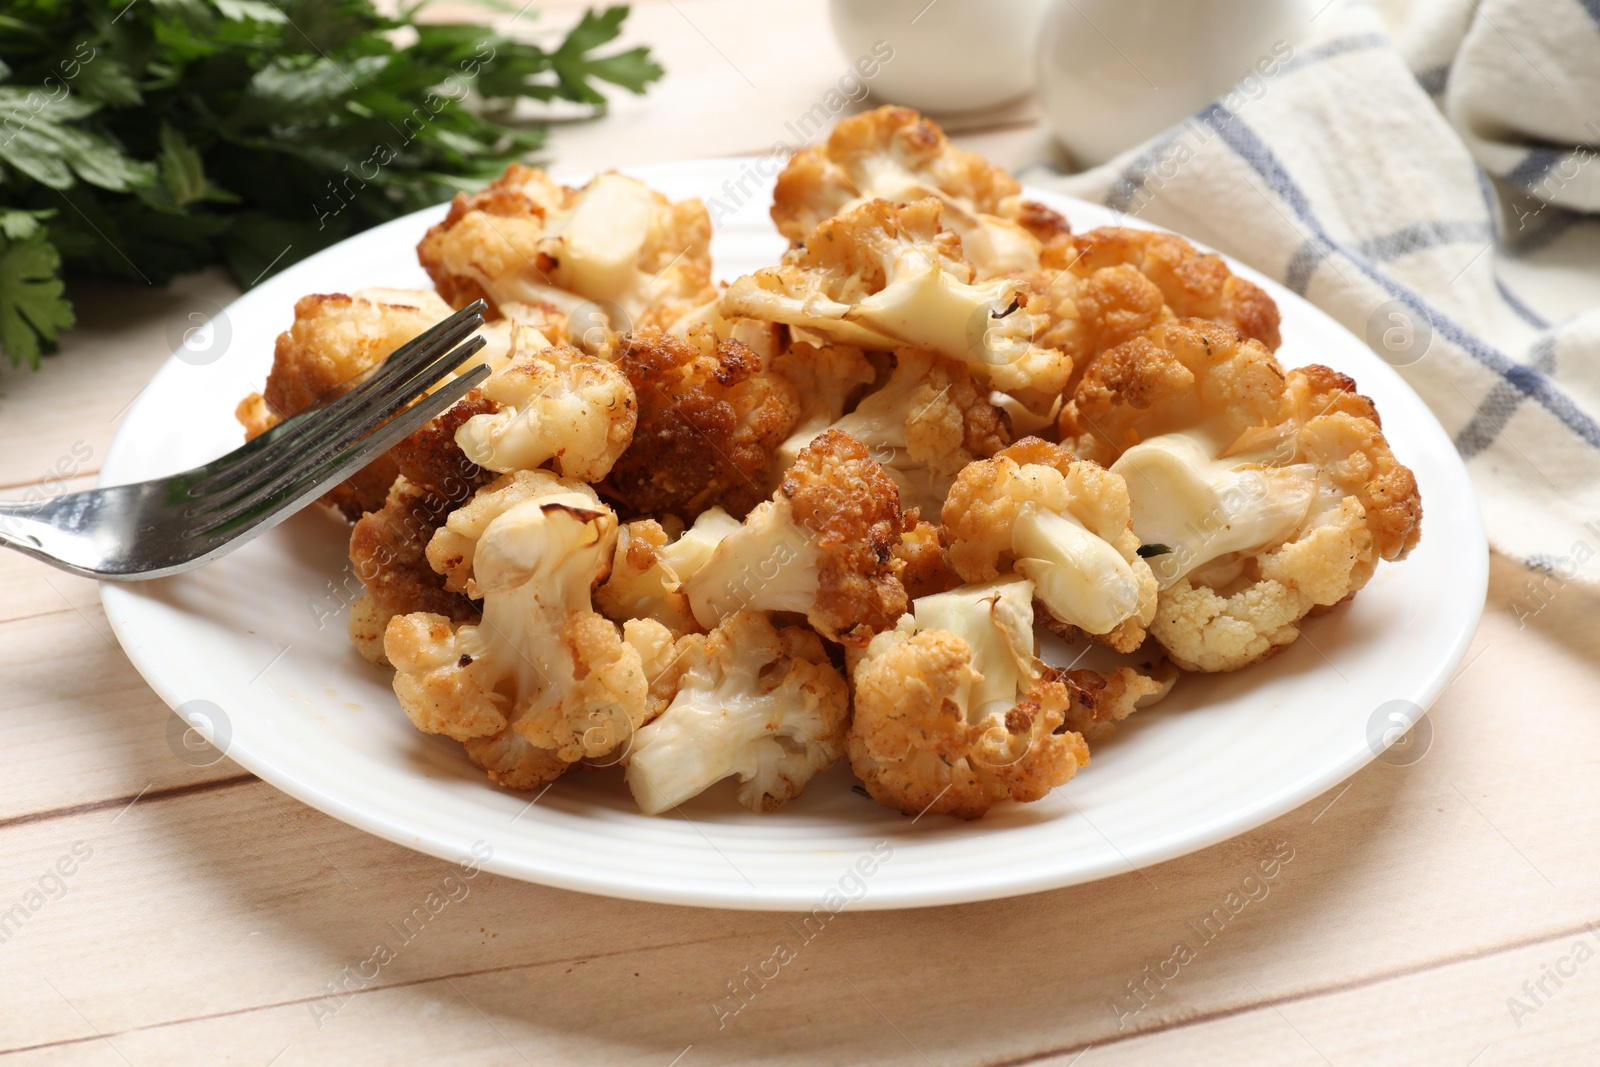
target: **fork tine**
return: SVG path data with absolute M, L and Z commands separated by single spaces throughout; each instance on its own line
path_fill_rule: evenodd
M 370 435 L 408 405 L 416 397 L 444 378 L 485 343 L 482 337 L 470 337 L 466 342 L 440 357 L 430 366 L 417 373 L 410 381 L 384 395 L 375 395 L 331 429 L 337 432 L 320 440 L 309 438 L 286 445 L 274 453 L 271 462 L 214 492 L 200 494 L 190 508 L 189 514 L 227 515 L 297 479 L 307 467 Z M 472 379 L 480 382 L 484 376 L 478 375 Z
M 295 472 L 297 476 L 238 502 L 220 513 L 206 513 L 199 524 L 185 532 L 185 536 L 237 537 L 245 531 L 259 532 L 282 520 L 325 492 L 454 405 L 488 376 L 491 370 L 482 364 L 420 400 L 369 435 L 346 443 L 339 451 Z
M 296 413 L 234 451 L 208 465 L 206 474 L 188 486 L 191 496 L 210 490 L 220 479 L 235 480 L 247 469 L 253 471 L 263 463 L 263 453 L 272 452 L 274 462 L 282 457 L 275 452 L 279 442 L 291 437 L 317 436 L 315 431 L 325 425 L 335 425 L 371 397 L 384 394 L 399 382 L 414 376 L 437 357 L 482 327 L 486 304 L 480 300 L 453 314 L 393 351 L 365 381 L 346 393 Z
M 207 475 L 188 491 L 196 501 L 190 512 L 216 506 L 216 501 L 233 501 L 257 490 L 264 483 L 281 480 L 284 474 L 300 467 L 309 455 L 334 453 L 351 438 L 369 434 L 414 398 L 435 386 L 484 344 L 479 335 L 435 358 L 435 362 L 411 375 L 411 379 L 383 394 L 367 394 L 362 403 L 346 408 L 337 421 L 330 420 L 327 426 L 307 424 L 300 434 L 273 451 L 269 458 L 244 474 L 225 472 L 226 479 Z M 199 500 L 210 495 L 210 501 Z

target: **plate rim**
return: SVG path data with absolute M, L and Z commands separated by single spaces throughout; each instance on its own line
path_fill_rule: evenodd
M 1157 865 L 1237 837 L 1299 808 L 1344 781 L 1379 755 L 1365 744 L 1295 783 L 1258 797 L 1207 824 L 1133 849 L 1130 857 L 1114 845 L 1116 856 L 1065 871 L 1049 866 L 1030 871 L 964 871 L 959 887 L 941 883 L 924 891 L 918 884 L 898 885 L 890 893 L 872 892 L 848 905 L 855 910 L 895 910 L 999 899 L 1083 884 Z M 498 850 L 480 866 L 492 872 L 554 888 L 650 903 L 743 910 L 791 911 L 816 905 L 817 891 L 798 882 L 755 889 L 667 882 L 624 883 L 604 873 L 591 877 L 523 862 Z M 1438 659 L 1402 699 L 1410 699 L 1427 714 L 1467 654 L 1484 610 L 1489 576 L 1489 552 L 1480 505 L 1464 461 L 1452 445 L 1440 463 L 1441 488 L 1460 495 L 1468 525 L 1451 529 L 1448 536 L 1472 570 L 1454 576 L 1475 608 L 1457 621 L 1448 653 Z M 440 859 L 455 860 L 464 854 L 459 842 L 417 825 L 327 791 L 301 778 L 295 769 L 260 757 L 247 746 L 230 745 L 226 757 L 257 777 L 311 807 L 373 835 Z M 171 710 L 183 702 L 173 681 L 121 613 L 138 600 L 131 587 L 102 581 L 99 593 L 110 627 L 136 670 Z M 160 393 L 158 386 L 185 366 L 174 354 L 163 363 L 134 401 L 106 452 L 98 484 L 116 484 L 138 413 Z M 1218 252 L 1237 275 L 1263 286 L 1275 301 L 1295 303 L 1370 353 L 1364 342 L 1326 312 L 1267 275 Z M 715 166 L 736 172 L 766 157 L 730 156 L 617 168 L 647 181 L 657 176 Z M 436 205 L 383 223 L 319 251 L 296 266 L 347 253 L 347 246 L 388 228 L 415 226 L 419 216 L 442 214 L 446 205 Z M 1069 214 L 1084 209 L 1096 216 L 1108 210 L 1102 205 L 1025 184 L 1022 194 Z M 1410 394 L 1431 424 L 1427 428 L 1448 443 L 1450 439 L 1430 408 L 1400 374 L 1373 353 L 1373 369 Z M 1142 229 L 1175 232 L 1128 216 L 1122 224 Z M 259 291 L 244 292 L 226 306 L 228 313 Z M 588 175 L 566 173 L 555 178 L 568 183 L 585 181 Z M 1215 252 L 1209 245 L 1184 237 L 1202 251 Z

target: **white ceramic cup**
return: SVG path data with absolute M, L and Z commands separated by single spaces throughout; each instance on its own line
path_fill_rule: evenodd
M 1032 90 L 1039 27 L 1051 3 L 1044 0 L 830 0 L 833 35 L 848 58 L 873 54 L 876 42 L 885 42 L 894 52 L 870 83 L 874 97 L 934 114 L 982 110 L 1015 100 Z
M 1038 98 L 1054 136 L 1080 166 L 1099 165 L 1200 110 L 1250 74 L 1271 76 L 1304 38 L 1311 16 L 1308 0 L 1057 0 L 1044 22 L 1038 50 Z

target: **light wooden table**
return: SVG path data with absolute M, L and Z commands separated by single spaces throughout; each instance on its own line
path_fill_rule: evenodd
M 200 768 L 176 759 L 167 739 L 171 717 L 113 643 L 93 584 L 0 553 L 0 911 L 23 909 L 0 943 L 0 1057 L 17 1064 L 640 1063 L 662 1067 L 758 1061 L 895 1064 L 1532 1064 L 1596 1063 L 1600 1032 L 1600 714 L 1600 605 L 1575 589 L 1557 590 L 1545 609 L 1520 626 L 1509 606 L 1532 576 L 1497 558 L 1487 610 L 1464 669 L 1432 710 L 1432 748 L 1412 767 L 1376 763 L 1321 798 L 1260 830 L 1184 859 L 1087 886 L 991 903 L 896 913 L 847 912 L 721 1030 L 712 1003 L 788 934 L 784 917 L 625 903 L 482 876 L 368 983 L 350 972 L 445 875 L 446 865 L 354 830 L 287 797 L 225 760 Z M 573 169 L 764 149 L 844 71 L 818 3 L 681 0 L 636 4 L 630 34 L 652 43 L 672 74 L 644 100 L 622 100 L 607 122 L 561 129 L 551 144 L 559 167 Z M 197 275 L 161 292 L 84 285 L 75 292 L 82 324 L 42 373 L 0 376 L 0 493 L 16 495 L 54 473 L 89 486 L 124 410 L 168 353 L 167 322 L 197 296 L 225 303 L 234 290 L 217 275 Z M 1166 981 L 1149 980 L 1182 940 L 1274 849 L 1293 853 L 1269 889 Z M 963 134 L 960 140 L 1014 166 L 1040 144 L 1025 110 Z

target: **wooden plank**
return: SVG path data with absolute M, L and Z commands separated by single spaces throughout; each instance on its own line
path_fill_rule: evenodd
M 1326 1067 L 1327 1063 L 1406 1067 L 1420 1062 L 1485 1067 L 1509 1064 L 1571 1064 L 1591 1062 L 1600 1031 L 1600 939 L 1595 929 L 1580 928 L 1500 952 L 1444 964 L 1428 970 L 1298 1000 L 1262 1004 L 1172 1027 L 1155 1034 L 1103 1041 L 1086 1050 L 1080 1046 L 1012 1063 L 1064 1067 L 1080 1059 L 1105 1067 L 1157 1063 L 1182 1063 L 1196 1067 L 1233 1067 L 1241 1062 L 1241 1050 L 1249 1050 L 1248 1062 Z
M 182 337 L 191 313 L 229 303 L 238 291 L 218 270 L 181 277 L 164 289 L 99 281 L 76 282 L 69 287 L 79 323 L 66 337 L 61 352 L 43 360 L 40 372 L 9 371 L 0 376 L 0 424 L 4 429 L 6 447 L 0 451 L 0 496 L 13 499 L 59 475 L 72 477 L 96 474 L 124 412 L 176 346 L 169 336 Z
M 243 775 L 238 766 L 205 750 L 187 755 L 179 721 L 137 674 L 111 638 L 109 627 L 96 597 L 82 606 L 0 626 L 0 749 L 5 752 L 5 789 L 0 792 L 0 828 L 13 821 L 129 798 L 147 790 L 157 792 Z M 94 583 L 82 583 L 92 596 Z

